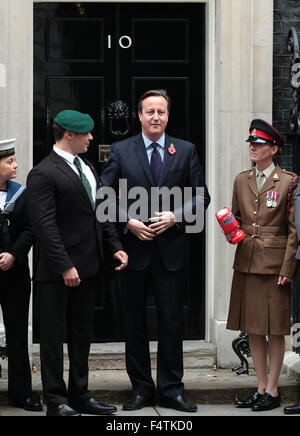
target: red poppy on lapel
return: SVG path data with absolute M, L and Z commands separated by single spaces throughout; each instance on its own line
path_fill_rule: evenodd
M 172 143 L 168 149 L 168 152 L 172 155 L 176 153 L 176 150 L 173 143 Z

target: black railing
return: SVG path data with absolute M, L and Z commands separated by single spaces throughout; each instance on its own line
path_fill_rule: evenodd
M 239 358 L 240 360 L 240 364 L 232 367 L 232 371 L 235 371 L 237 375 L 245 375 L 243 374 L 249 375 L 249 365 L 248 361 L 246 357 L 251 357 L 250 349 L 249 344 L 249 340 L 248 335 L 243 332 L 241 332 L 239 336 L 235 339 L 234 339 L 232 343 L 232 347 L 234 351 Z
M 4 360 L 7 358 L 7 348 L 5 347 L 0 346 L 0 357 L 3 361 Z M 2 376 L 2 368 L 0 364 L 0 379 Z

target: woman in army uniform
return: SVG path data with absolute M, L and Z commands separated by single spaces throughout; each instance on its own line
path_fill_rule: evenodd
M 233 330 L 241 330 L 249 335 L 250 348 L 258 380 L 258 390 L 245 401 L 238 401 L 237 406 L 241 408 L 248 407 L 255 411 L 269 410 L 280 406 L 280 396 L 277 388 L 285 351 L 285 336 L 290 334 L 291 283 L 295 275 L 297 264 L 295 258 L 298 242 L 294 219 L 294 193 L 298 180 L 297 175 L 282 169 L 273 163 L 273 158 L 284 143 L 283 139 L 273 127 L 263 120 L 256 119 L 251 122 L 249 140 L 250 159 L 255 165 L 252 169 L 239 174 L 234 181 L 232 211 L 246 235 L 243 241 L 238 245 L 235 256 L 230 305 L 227 328 Z M 225 239 L 230 240 L 233 235 L 228 235 Z M 268 372 L 268 353 L 269 355 L 269 375 Z
M 30 223 L 28 219 L 26 201 L 26 188 L 12 180 L 16 178 L 17 170 L 15 155 L 14 140 L 0 141 L 0 300 L 6 333 L 6 337 L 8 357 L 8 394 L 11 405 L 31 411 L 41 411 L 42 407 L 39 398 L 33 398 L 32 392 L 31 371 L 28 353 L 28 321 L 31 286 L 28 262 L 28 254 L 33 242 L 33 236 Z

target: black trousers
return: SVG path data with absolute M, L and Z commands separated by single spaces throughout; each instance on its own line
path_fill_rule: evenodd
M 28 352 L 28 324 L 29 306 L 31 290 L 31 284 L 29 274 L 25 276 L 20 275 L 17 279 L 6 281 L 0 281 L 0 302 L 3 314 L 3 318 L 5 327 L 8 356 L 8 395 L 11 401 L 22 401 L 31 396 L 32 388 L 31 370 Z
M 172 272 L 166 271 L 157 249 L 147 270 L 139 271 L 123 270 L 118 274 L 120 287 L 126 344 L 126 367 L 135 394 L 150 396 L 154 394 L 155 388 L 151 373 L 151 368 L 146 310 L 147 298 L 147 282 L 151 276 L 154 286 L 154 294 L 156 303 L 158 322 L 157 383 L 158 393 L 167 396 L 172 397 L 183 394 L 184 386 L 182 382 L 183 372 L 183 349 L 182 338 L 184 295 L 185 284 L 183 271 Z
M 91 398 L 91 394 L 88 390 L 88 361 L 93 328 L 94 301 L 96 278 L 82 279 L 80 286 L 71 288 L 65 286 L 63 281 L 59 282 L 40 282 L 36 284 L 37 299 L 39 308 L 40 351 L 41 357 L 41 372 L 44 394 L 47 406 L 52 407 L 66 403 L 70 400 Z M 64 360 L 63 345 L 67 341 L 70 364 L 68 389 L 63 378 L 64 370 Z

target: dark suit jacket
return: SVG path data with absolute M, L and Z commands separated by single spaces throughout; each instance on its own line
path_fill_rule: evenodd
M 112 186 L 118 193 L 119 185 L 119 179 L 127 179 L 127 194 L 130 189 L 137 186 L 144 187 L 149 194 L 154 185 L 150 166 L 142 135 L 140 134 L 112 145 L 110 154 L 101 176 L 102 186 Z M 141 241 L 129 231 L 125 233 L 121 227 L 120 233 L 124 247 L 129 257 L 128 269 L 142 271 L 148 266 L 155 248 L 159 248 L 165 267 L 170 271 L 184 270 L 186 246 L 185 222 L 182 222 L 156 237 L 154 241 L 149 242 Z M 160 186 L 185 188 L 186 187 L 204 187 L 204 205 L 206 210 L 210 201 L 209 193 L 205 184 L 202 171 L 194 145 L 186 141 L 166 135 L 164 159 L 160 180 Z M 168 149 L 174 143 L 176 154 L 169 154 Z M 151 198 L 148 194 L 149 201 L 148 206 L 149 212 L 148 219 L 151 215 Z M 128 200 L 128 209 L 135 200 Z M 126 216 L 127 211 L 120 211 L 120 215 Z M 170 209 L 173 210 L 172 203 Z
M 86 191 L 79 177 L 58 154 L 53 151 L 50 155 L 29 172 L 27 183 L 29 209 L 37 244 L 37 253 L 35 265 L 35 273 L 34 280 L 39 281 L 50 281 L 60 279 L 63 272 L 75 266 L 81 278 L 91 277 L 97 273 L 103 262 L 103 244 L 109 251 L 111 256 L 118 251 L 123 249 L 114 226 L 110 223 L 102 224 L 98 223 Z M 97 181 L 97 188 L 100 188 L 100 180 L 94 168 L 88 161 L 84 160 L 90 167 Z

